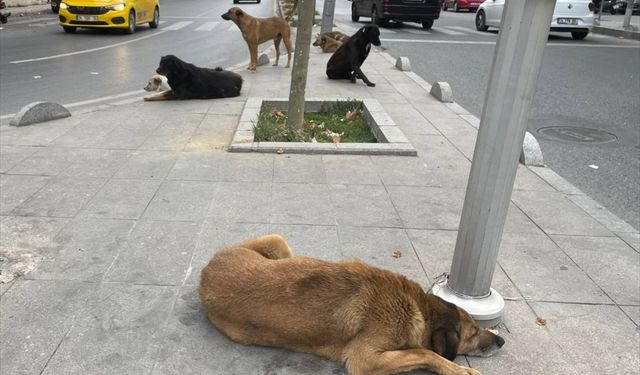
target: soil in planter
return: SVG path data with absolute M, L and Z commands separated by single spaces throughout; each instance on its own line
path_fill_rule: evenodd
M 284 142 L 353 143 L 378 143 L 363 117 L 362 110 L 362 101 L 339 101 L 332 104 L 323 106 L 320 112 L 305 112 L 304 117 L 304 124 L 302 132 L 290 132 L 286 125 L 287 117 L 286 112 L 264 106 L 261 109 L 257 125 L 254 128 L 254 141 L 261 142 Z

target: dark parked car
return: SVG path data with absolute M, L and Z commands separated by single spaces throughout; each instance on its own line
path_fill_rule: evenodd
M 352 0 L 351 13 L 352 21 L 357 22 L 361 16 L 367 17 L 371 17 L 371 22 L 379 26 L 385 26 L 390 21 L 401 21 L 421 23 L 424 29 L 429 29 L 433 26 L 434 20 L 439 18 L 441 7 L 441 0 Z
M 616 2 L 616 0 L 593 0 L 593 2 L 595 6 L 595 13 L 597 13 L 600 11 L 601 3 L 603 3 L 603 9 L 602 7 L 603 12 L 611 12 L 613 8 L 613 6 Z
M 612 5 L 611 14 L 619 14 L 617 13 L 623 14 L 627 11 L 626 10 L 628 2 L 627 0 L 618 0 Z M 640 14 L 640 0 L 633 0 L 632 5 L 632 14 Z

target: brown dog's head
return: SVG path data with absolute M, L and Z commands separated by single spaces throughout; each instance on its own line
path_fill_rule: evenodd
M 321 34 L 316 34 L 316 37 L 314 43 L 313 41 L 313 46 L 321 46 L 322 44 L 322 38 Z
M 226 20 L 230 20 L 236 23 L 240 18 L 244 16 L 244 12 L 238 7 L 232 7 L 225 13 L 221 15 L 222 18 Z
M 425 345 L 447 359 L 454 360 L 456 356 L 461 354 L 486 357 L 491 355 L 505 344 L 505 340 L 496 334 L 491 330 L 479 327 L 473 319 L 467 312 L 453 304 L 447 302 L 436 296 L 430 295 L 428 304 L 434 313 L 431 320 L 431 333 L 429 345 Z

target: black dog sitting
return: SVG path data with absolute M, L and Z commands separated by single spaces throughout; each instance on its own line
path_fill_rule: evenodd
M 238 74 L 230 71 L 226 71 L 219 67 L 215 69 L 201 68 L 181 60 L 177 57 L 172 55 L 161 56 L 159 67 L 156 69 L 156 73 L 167 77 L 169 85 L 171 89 L 149 97 L 144 98 L 148 101 L 171 100 L 198 99 L 206 99 L 232 97 L 239 96 L 243 81 L 242 77 Z
M 362 79 L 370 88 L 376 85 L 369 81 L 360 68 L 364 62 L 368 55 L 372 44 L 379 47 L 381 43 L 379 38 L 380 32 L 377 26 L 373 25 L 366 25 L 359 30 L 332 55 L 327 64 L 327 68 L 326 72 L 329 79 L 348 79 L 354 84 L 357 78 Z

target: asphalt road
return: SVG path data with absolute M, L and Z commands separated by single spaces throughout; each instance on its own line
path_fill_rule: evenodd
M 151 29 L 147 25 L 139 27 L 135 34 L 127 35 L 116 30 L 100 30 L 80 29 L 74 34 L 64 33 L 57 21 L 57 15 L 47 14 L 25 19 L 11 18 L 0 32 L 0 45 L 2 49 L 0 56 L 0 116 L 16 112 L 24 105 L 37 100 L 46 100 L 64 104 L 83 102 L 140 90 L 145 86 L 148 79 L 155 71 L 161 55 L 172 54 L 200 66 L 233 66 L 248 59 L 248 50 L 237 27 L 232 22 L 223 20 L 220 16 L 233 5 L 232 1 L 178 0 L 161 0 L 161 21 L 159 29 Z M 264 1 L 259 4 L 245 3 L 241 6 L 254 16 L 273 16 L 273 1 Z
M 236 26 L 220 17 L 233 3 L 198 0 L 162 0 L 161 25 L 155 31 L 143 25 L 133 36 L 111 31 L 80 30 L 77 34 L 65 34 L 57 23 L 55 14 L 22 20 L 13 17 L 0 31 L 0 117 L 15 112 L 25 104 L 38 100 L 49 100 L 64 104 L 97 103 L 126 96 L 141 89 L 155 69 L 161 55 L 174 54 L 197 65 L 230 67 L 248 59 L 248 52 Z M 541 144 L 546 163 L 554 170 L 636 228 L 640 228 L 640 209 L 638 196 L 640 177 L 640 43 L 593 35 L 582 41 L 572 41 L 568 35 L 552 34 L 547 48 L 529 128 Z M 473 27 L 474 14 L 445 12 L 436 23 L 433 30 L 426 32 L 414 23 L 382 30 L 383 45 L 391 55 L 409 57 L 414 71 L 429 82 L 446 81 L 452 85 L 456 101 L 480 118 L 497 32 L 479 33 Z M 565 126 L 600 129 L 614 134 L 617 140 L 604 144 L 585 144 L 553 140 L 538 133 L 538 129 L 550 126 Z M 337 0 L 335 23 L 346 30 L 355 30 L 365 22 L 351 23 L 349 15 L 350 2 Z M 241 6 L 257 17 L 272 15 L 273 1 L 264 1 L 260 4 L 245 3 Z M 318 1 L 317 8 L 322 12 L 322 1 Z
M 546 164 L 559 174 L 637 229 L 640 223 L 640 43 L 592 34 L 582 41 L 572 41 L 570 34 L 552 33 L 547 46 L 528 129 L 539 140 Z M 457 102 L 478 117 L 481 115 L 497 37 L 497 30 L 484 33 L 475 30 L 474 22 L 475 14 L 466 12 L 443 12 L 431 31 L 426 32 L 417 24 L 408 23 L 381 29 L 382 46 L 394 57 L 405 56 L 410 59 L 412 70 L 428 82 L 445 81 L 451 85 Z M 563 126 L 603 130 L 614 135 L 617 139 L 610 143 L 596 144 L 561 141 L 539 133 L 540 128 Z M 368 22 L 369 18 L 362 18 L 358 24 L 350 21 L 350 1 L 337 0 L 335 24 L 353 31 Z

